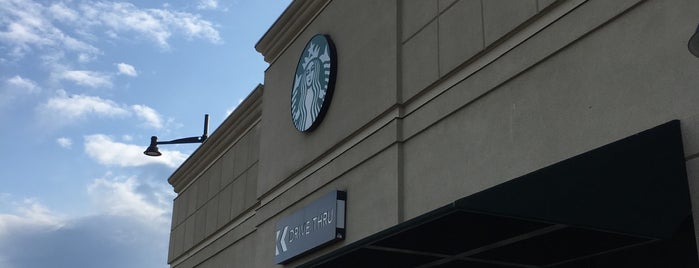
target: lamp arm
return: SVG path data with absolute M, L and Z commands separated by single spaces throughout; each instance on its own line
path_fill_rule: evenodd
M 190 137 L 172 140 L 170 141 L 157 141 L 156 145 L 157 144 L 176 144 L 195 143 L 201 143 L 207 138 L 204 136 L 200 137 Z
M 202 141 L 206 139 L 208 137 L 209 119 L 209 114 L 205 114 L 204 121 L 204 128 L 203 135 L 201 137 Z
M 145 155 L 152 156 L 159 156 L 162 154 L 158 151 L 157 144 L 175 144 L 198 143 L 203 143 L 208 137 L 209 115 L 205 113 L 203 135 L 198 137 L 190 137 L 178 139 L 167 141 L 157 141 L 157 136 L 152 136 L 150 144 L 144 152 Z

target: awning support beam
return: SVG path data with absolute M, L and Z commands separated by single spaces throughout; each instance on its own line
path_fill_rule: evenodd
M 569 226 L 561 224 L 556 224 L 530 232 L 515 236 L 490 244 L 477 248 L 455 255 L 419 266 L 416 268 L 426 268 L 447 263 L 454 260 L 467 258 L 474 255 L 490 250 L 512 244 L 538 236 L 542 235 L 563 229 Z M 536 266 L 526 265 L 510 263 L 506 264 L 514 267 L 533 268 L 538 267 Z M 498 262 L 498 264 L 503 264 L 502 262 Z
M 587 255 L 576 258 L 566 260 L 556 263 L 551 264 L 544 266 L 542 266 L 542 268 L 553 267 L 563 264 L 577 261 L 590 258 L 607 254 L 625 250 L 631 248 L 645 245 L 659 241 L 658 239 L 652 239 L 654 240 L 649 240 L 638 243 L 633 244 L 626 246 L 613 249 L 605 251 Z

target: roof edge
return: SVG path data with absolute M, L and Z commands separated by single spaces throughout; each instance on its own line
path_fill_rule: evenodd
M 331 0 L 306 0 L 304 1 L 293 1 L 267 31 L 255 45 L 255 49 L 263 55 L 265 61 L 270 64 L 276 60 L 279 56 L 296 38 L 317 16 Z
M 255 124 L 259 121 L 262 109 L 261 107 L 263 90 L 264 86 L 259 83 L 254 90 L 240 104 L 202 144 L 173 173 L 167 181 L 173 186 L 175 192 L 179 193 L 194 181 L 215 162 L 219 158 L 243 135 Z

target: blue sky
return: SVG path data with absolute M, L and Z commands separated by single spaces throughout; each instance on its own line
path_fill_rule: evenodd
M 164 155 L 155 159 L 142 154 L 153 134 L 164 140 L 202 135 L 204 113 L 211 114 L 210 131 L 214 130 L 263 78 L 267 65 L 253 46 L 289 4 L 289 0 L 233 1 L 204 0 L 140 1 L 129 2 L 84 0 L 39 1 L 31 0 L 0 0 L 0 164 L 0 267 L 166 267 L 172 200 L 176 195 L 165 179 L 197 148 L 196 144 L 159 146 Z

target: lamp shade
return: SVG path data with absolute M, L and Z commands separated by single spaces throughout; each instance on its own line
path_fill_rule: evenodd
M 152 135 L 150 144 L 144 152 L 145 155 L 152 156 L 159 156 L 163 155 L 159 152 L 159 150 L 157 146 L 157 137 Z

